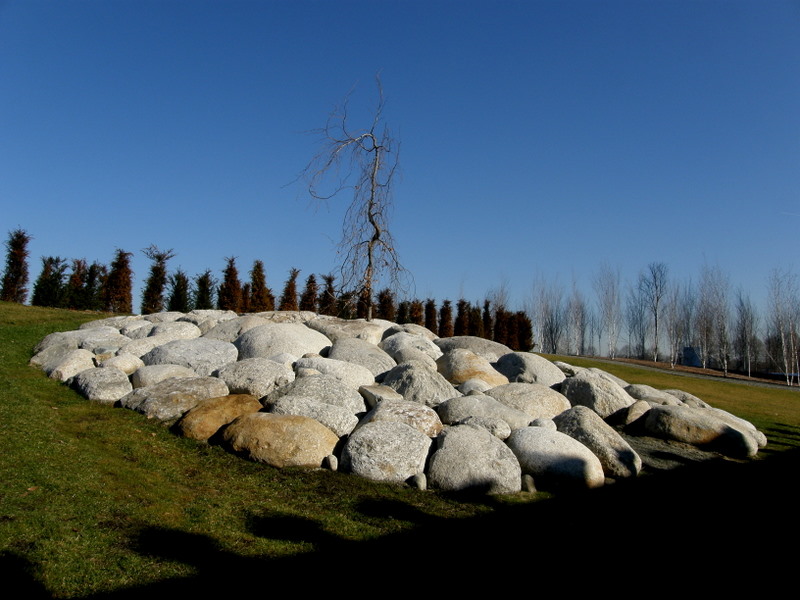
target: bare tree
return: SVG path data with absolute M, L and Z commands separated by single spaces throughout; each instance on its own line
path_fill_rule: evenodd
M 667 280 L 668 268 L 666 264 L 662 262 L 654 262 L 649 264 L 645 270 L 639 275 L 639 288 L 642 294 L 644 301 L 652 316 L 653 322 L 653 359 L 655 363 L 658 360 L 659 348 L 659 321 L 661 314 L 662 302 L 667 289 Z
M 779 342 L 779 357 L 772 357 L 780 365 L 784 372 L 787 385 L 793 385 L 794 377 L 800 370 L 798 363 L 798 327 L 800 320 L 798 312 L 798 287 L 796 275 L 783 269 L 775 269 L 770 273 L 768 286 L 770 311 L 770 335 L 776 337 Z
M 597 298 L 599 317 L 598 330 L 605 331 L 608 345 L 607 356 L 613 360 L 616 356 L 617 346 L 622 320 L 622 305 L 620 275 L 621 274 L 606 264 L 601 267 L 600 271 L 594 279 L 593 284 Z M 600 352 L 599 342 L 597 351 Z
M 640 287 L 629 287 L 625 308 L 625 317 L 628 336 L 628 356 L 634 355 L 638 358 L 644 358 L 646 351 L 646 342 L 650 329 L 650 322 L 648 318 L 648 306 L 643 293 Z
M 735 303 L 736 319 L 734 334 L 734 348 L 740 362 L 740 369 L 750 377 L 752 370 L 752 365 L 757 356 L 758 340 L 758 315 L 749 297 L 739 290 Z
M 683 341 L 684 325 L 685 319 L 683 314 L 681 301 L 683 293 L 681 285 L 677 283 L 670 285 L 665 297 L 663 314 L 670 367 L 674 369 Z
M 588 312 L 586 304 L 582 294 L 578 288 L 575 282 L 573 282 L 572 290 L 566 306 L 568 341 L 568 352 L 578 355 L 583 355 L 585 352 L 585 344 L 586 332 L 588 321 Z
M 346 190 L 351 190 L 353 195 L 344 218 L 342 238 L 339 245 L 342 290 L 352 291 L 367 302 L 366 319 L 372 320 L 374 290 L 380 279 L 385 277 L 392 287 L 398 287 L 407 271 L 401 266 L 388 225 L 391 208 L 392 183 L 398 164 L 397 142 L 390 134 L 383 120 L 385 101 L 380 80 L 377 76 L 378 100 L 372 121 L 366 129 L 352 129 L 348 113 L 349 94 L 341 105 L 329 115 L 326 125 L 318 131 L 323 138 L 323 148 L 306 167 L 302 175 L 306 180 L 311 197 L 317 201 L 326 201 Z

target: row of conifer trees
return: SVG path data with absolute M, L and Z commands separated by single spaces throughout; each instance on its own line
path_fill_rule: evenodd
M 220 309 L 243 313 L 254 313 L 273 310 L 290 311 L 301 310 L 345 318 L 365 318 L 368 301 L 354 293 L 337 290 L 334 275 L 323 275 L 321 288 L 314 273 L 308 276 L 302 291 L 298 291 L 299 269 L 291 269 L 280 296 L 276 297 L 267 284 L 263 261 L 255 260 L 246 282 L 240 279 L 235 257 L 228 257 L 221 282 L 217 282 L 210 269 L 191 278 L 180 269 L 169 275 L 166 262 L 176 254 L 171 250 L 162 250 L 153 245 L 142 251 L 152 263 L 142 292 L 141 313 L 148 314 L 165 310 L 187 312 L 193 309 Z M 373 317 L 403 324 L 412 323 L 424 326 L 441 337 L 469 335 L 495 340 L 517 350 L 530 350 L 533 346 L 531 321 L 523 311 L 514 312 L 485 300 L 482 307 L 462 299 L 453 306 L 450 300 L 444 300 L 439 307 L 434 299 L 398 301 L 391 289 L 383 289 L 373 300 Z M 32 305 L 123 313 L 133 313 L 131 253 L 118 248 L 109 266 L 96 262 L 89 264 L 83 259 L 67 259 L 52 256 L 42 257 L 41 271 L 34 284 L 31 300 Z M 25 302 L 27 291 L 24 287 L 8 300 Z M 27 263 L 23 265 L 27 279 Z

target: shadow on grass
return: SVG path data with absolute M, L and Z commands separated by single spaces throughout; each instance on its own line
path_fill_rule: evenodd
M 744 464 L 724 461 L 691 466 L 587 492 L 564 495 L 525 505 L 500 505 L 484 516 L 461 519 L 439 519 L 398 501 L 367 501 L 357 508 L 366 520 L 386 515 L 413 523 L 412 529 L 368 541 L 353 542 L 327 532 L 317 521 L 277 513 L 253 514 L 248 521 L 249 530 L 260 537 L 308 544 L 312 550 L 280 558 L 245 557 L 225 551 L 210 537 L 161 528 L 140 530 L 133 544 L 140 554 L 190 565 L 197 574 L 90 597 L 97 598 L 137 598 L 153 594 L 195 594 L 205 598 L 250 591 L 262 594 L 326 592 L 331 593 L 398 593 L 402 590 L 470 590 L 481 581 L 494 581 L 489 591 L 500 593 L 514 588 L 538 590 L 538 581 L 559 578 L 571 590 L 592 590 L 610 582 L 642 583 L 658 589 L 681 589 L 690 577 L 699 576 L 716 591 L 739 586 L 742 577 L 757 578 L 764 593 L 781 581 L 794 579 L 794 553 L 785 546 L 794 543 L 798 534 L 795 483 L 800 463 L 800 449 Z M 39 591 L 32 580 L 26 589 Z

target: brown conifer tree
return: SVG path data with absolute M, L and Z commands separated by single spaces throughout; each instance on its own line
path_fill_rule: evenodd
M 241 298 L 240 307 L 240 312 L 245 313 L 251 312 L 251 284 L 246 282 L 242 286 Z
M 8 239 L 5 244 L 7 252 L 5 269 L 0 290 L 0 300 L 24 304 L 28 292 L 27 285 L 29 278 L 27 261 L 29 254 L 27 246 L 32 238 L 25 230 L 19 228 L 10 232 Z
M 494 326 L 491 308 L 491 302 L 487 298 L 484 302 L 482 319 L 483 321 L 483 336 L 488 339 L 493 339 L 493 328 Z
M 462 299 L 457 302 L 457 311 L 454 326 L 454 335 L 459 336 L 468 335 L 469 317 L 469 313 L 470 305 L 466 300 Z
M 167 282 L 167 269 L 166 264 L 169 259 L 175 256 L 174 250 L 160 250 L 156 245 L 152 245 L 142 251 L 152 262 L 149 275 L 143 291 L 141 309 L 141 314 L 148 314 L 160 312 L 164 311 L 164 294 Z
M 470 304 L 468 316 L 468 335 L 479 337 L 484 337 L 484 330 L 480 306 Z
M 88 271 L 87 262 L 83 259 L 72 259 L 71 272 L 66 284 L 64 292 L 64 306 L 69 309 L 80 310 L 88 309 L 86 302 L 85 288 Z
M 31 303 L 33 306 L 54 307 L 62 307 L 65 295 L 65 288 L 64 279 L 67 267 L 65 259 L 58 257 L 49 256 L 47 257 L 42 257 L 42 270 L 34 285 Z
M 291 268 L 289 277 L 286 282 L 280 300 L 278 310 L 283 311 L 298 311 L 298 305 L 296 283 L 297 278 L 300 272 L 299 269 Z
M 255 312 L 271 311 L 275 310 L 275 299 L 273 294 L 269 287 L 267 286 L 263 262 L 256 259 L 250 272 L 251 279 L 250 288 L 250 311 Z
M 397 324 L 405 324 L 410 322 L 410 301 L 401 301 L 398 306 L 397 317 Z
M 438 335 L 438 330 L 437 313 L 436 304 L 434 299 L 430 298 L 426 300 L 425 307 L 425 321 L 424 326 L 432 332 Z
M 338 311 L 337 310 L 338 301 L 334 283 L 335 279 L 334 275 L 330 274 L 322 275 L 324 283 L 324 289 L 319 300 L 319 313 L 323 315 L 336 316 Z
M 439 337 L 452 337 L 454 334 L 451 300 L 444 300 L 439 312 L 439 329 L 438 333 Z
M 384 320 L 394 322 L 396 317 L 396 310 L 394 294 L 390 288 L 385 288 L 378 293 L 378 303 L 376 309 L 377 317 Z
M 311 274 L 307 278 L 304 289 L 301 295 L 299 307 L 301 311 L 305 311 L 318 312 L 318 288 L 315 275 Z
M 424 325 L 424 307 L 422 301 L 415 299 L 411 301 L 409 309 L 409 322 L 420 326 Z
M 531 320 L 524 311 L 519 311 L 515 313 L 515 322 L 517 334 L 517 350 L 527 352 L 532 351 L 534 346 Z
M 238 276 L 238 271 L 235 263 L 236 257 L 226 257 L 227 265 L 223 274 L 223 281 L 219 288 L 217 304 L 219 309 L 224 310 L 230 310 L 235 312 L 239 312 L 241 303 L 241 283 Z
M 217 286 L 216 282 L 212 274 L 211 270 L 208 269 L 195 277 L 195 288 L 193 294 L 193 301 L 194 309 L 199 310 L 204 310 L 213 309 L 215 304 L 214 299 L 214 291 Z
M 179 268 L 170 278 L 170 291 L 167 305 L 168 311 L 189 312 L 191 309 L 190 295 L 189 288 L 189 277 Z
M 133 274 L 130 267 L 130 260 L 133 254 L 118 248 L 115 253 L 115 257 L 110 266 L 109 272 L 105 279 L 101 294 L 105 311 L 117 313 L 132 313 L 132 280 Z

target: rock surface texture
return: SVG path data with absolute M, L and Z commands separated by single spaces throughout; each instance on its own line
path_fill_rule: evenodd
M 495 494 L 537 489 L 586 489 L 683 462 L 686 456 L 750 459 L 767 440 L 752 424 L 681 390 L 661 390 L 625 382 L 601 370 L 576 368 L 477 337 L 438 338 L 425 327 L 381 321 L 346 320 L 303 312 L 266 312 L 244 315 L 211 310 L 109 318 L 83 324 L 79 330 L 49 334 L 36 347 L 30 364 L 67 383 L 89 400 L 136 410 L 173 428 L 175 433 L 201 441 L 209 440 L 249 459 L 276 467 L 335 468 L 369 479 L 453 491 L 471 490 Z M 683 451 L 672 463 L 668 454 Z

